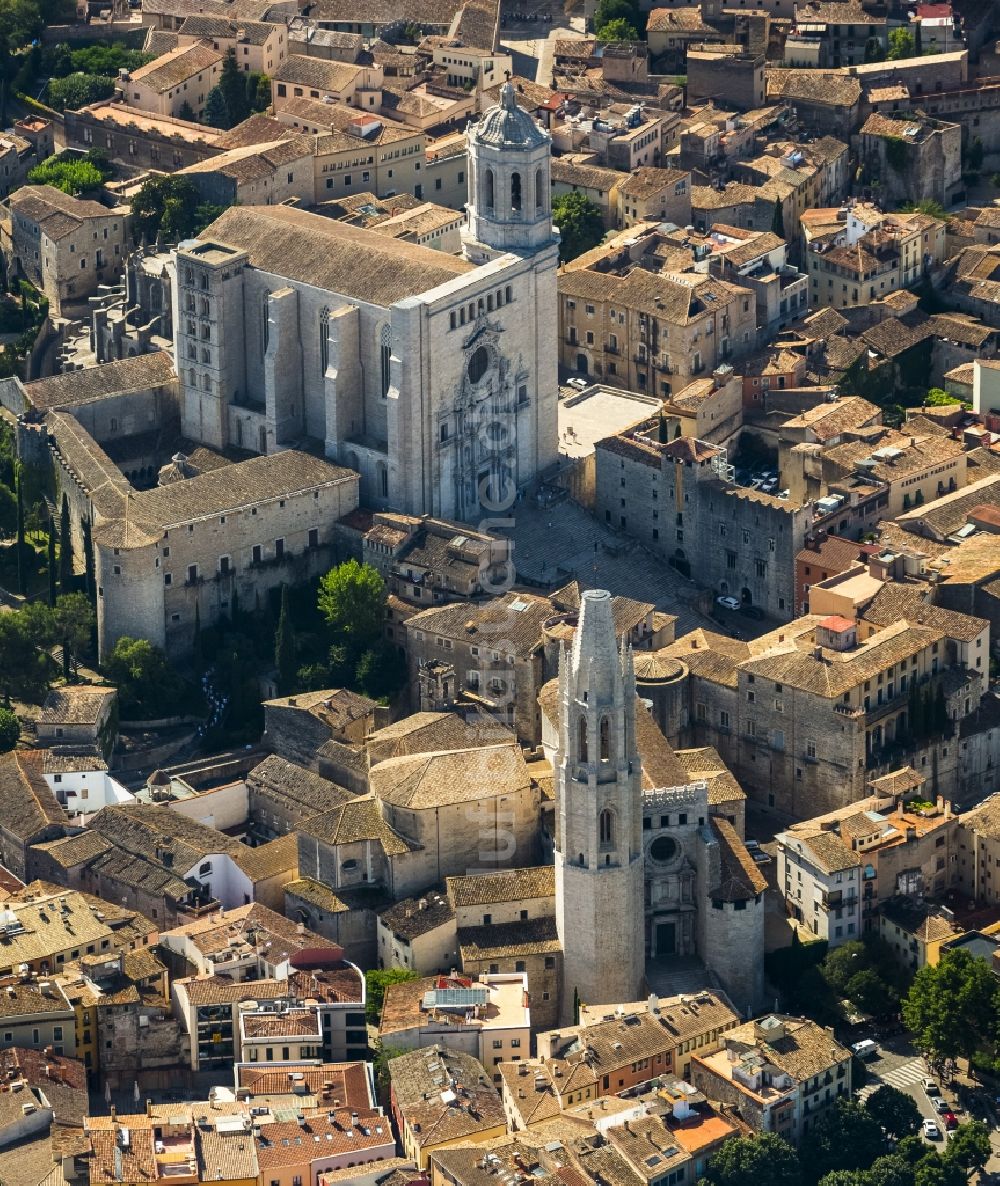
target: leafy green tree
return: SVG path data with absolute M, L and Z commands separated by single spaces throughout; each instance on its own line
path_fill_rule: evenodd
M 23 469 L 19 466 L 16 472 L 16 535 L 18 592 L 23 596 L 26 589 L 26 564 L 25 517 L 23 483 Z
M 935 407 L 941 406 L 960 405 L 962 402 L 959 398 L 952 395 L 940 388 L 934 387 L 928 391 L 924 401 L 925 405 Z
M 979 1120 L 973 1120 L 960 1126 L 951 1135 L 947 1147 L 947 1156 L 970 1175 L 974 1172 L 981 1173 L 990 1157 L 992 1152 L 989 1129 L 985 1123 Z
M 913 1186 L 914 1172 L 913 1167 L 905 1158 L 896 1153 L 892 1153 L 875 1160 L 865 1174 L 865 1186 Z
M 275 664 L 278 674 L 279 693 L 285 695 L 293 688 L 296 669 L 296 647 L 293 626 L 290 618 L 288 586 L 283 584 L 281 590 L 280 612 L 275 639 Z
M 599 206 L 584 194 L 575 191 L 557 196 L 552 203 L 552 220 L 559 228 L 561 239 L 559 249 L 560 261 L 565 263 L 594 248 L 602 242 L 605 232 L 603 217 Z
M 69 505 L 67 494 L 63 492 L 60 510 L 60 538 L 59 577 L 60 591 L 64 594 L 73 591 L 74 575 L 72 540 Z
M 320 580 L 317 606 L 331 628 L 361 653 L 381 638 L 385 615 L 387 596 L 386 586 L 378 571 L 371 566 L 351 559 L 328 571 Z
M 209 203 L 200 203 L 196 208 L 194 214 L 194 224 L 192 230 L 193 235 L 199 234 L 224 213 L 225 207 Z
M 47 655 L 38 648 L 24 610 L 18 612 L 0 613 L 0 690 L 8 706 L 12 698 L 36 702 L 40 700 L 47 688 L 50 663 Z M 47 611 L 47 606 L 41 606 Z
M 177 673 L 170 665 L 163 651 L 146 640 L 123 636 L 116 643 L 106 663 L 106 673 L 110 681 L 118 686 L 123 718 L 153 719 L 174 713 L 184 693 L 183 683 Z
M 903 212 L 921 213 L 943 222 L 948 217 L 947 212 L 940 202 L 933 199 L 922 199 L 916 202 L 907 203 L 900 207 Z
M 88 74 L 100 75 L 115 78 L 121 69 L 133 71 L 153 60 L 155 55 L 145 53 L 141 51 L 129 49 L 120 43 L 98 42 L 94 44 L 73 49 L 69 53 L 69 69 L 63 72 L 79 71 Z
M 265 74 L 253 72 L 246 76 L 247 82 L 247 99 L 252 113 L 264 113 L 271 105 L 271 79 Z
M 706 1170 L 706 1181 L 712 1186 L 760 1186 L 761 1182 L 773 1186 L 800 1186 L 801 1175 L 799 1155 L 791 1145 L 776 1134 L 764 1132 L 753 1136 L 735 1138 L 726 1142 L 711 1158 Z
M 867 1112 L 879 1125 L 886 1135 L 898 1141 L 904 1136 L 917 1134 L 921 1127 L 921 1114 L 914 1100 L 904 1092 L 888 1084 L 884 1084 L 869 1096 L 864 1105 Z
M 960 1166 L 955 1162 L 941 1155 L 935 1151 L 931 1151 L 916 1165 L 914 1173 L 914 1186 L 965 1186 L 966 1176 Z
M 636 27 L 624 18 L 617 18 L 597 29 L 596 35 L 598 40 L 605 43 L 621 41 L 636 41 L 640 39 Z
M 389 969 L 372 969 L 365 972 L 366 988 L 366 1019 L 368 1023 L 377 1026 L 380 1020 L 386 990 L 388 986 L 412 981 L 419 978 L 412 970 L 397 968 Z
M 226 108 L 228 127 L 234 127 L 250 115 L 250 104 L 247 93 L 247 78 L 239 69 L 234 49 L 230 48 L 225 55 L 218 88 L 222 93 Z
M 95 605 L 96 597 L 95 563 L 94 557 L 91 524 L 88 517 L 84 517 L 81 522 L 81 527 L 85 572 L 85 592 L 91 603 Z
M 55 531 L 54 524 L 50 515 L 47 536 L 47 566 L 48 588 L 48 603 L 51 608 L 55 607 L 57 596 L 57 568 Z
M 20 723 L 15 713 L 7 708 L 0 708 L 0 753 L 5 753 L 15 748 L 20 738 Z
M 635 29 L 643 28 L 644 24 L 637 0 L 599 0 L 594 14 L 594 27 L 597 32 L 616 21 L 621 20 Z
M 223 129 L 227 129 L 232 126 L 229 121 L 229 114 L 225 96 L 220 86 L 216 85 L 208 93 L 202 115 L 202 123 L 208 126 Z
M 867 1177 L 863 1171 L 841 1170 L 835 1170 L 825 1175 L 820 1180 L 817 1186 L 867 1186 Z
M 75 110 L 111 97 L 115 90 L 114 80 L 109 77 L 77 73 L 62 79 L 51 79 L 48 85 L 48 103 L 59 112 L 68 109 Z
M 43 16 L 39 6 L 34 0 L 4 0 L 0 7 L 0 122 L 6 127 L 7 105 L 14 80 L 20 68 L 18 52 L 42 31 Z
M 391 1060 L 407 1052 L 401 1048 L 383 1044 L 379 1042 L 376 1046 L 373 1053 L 373 1070 L 378 1100 L 385 1107 L 389 1106 L 390 1096 L 390 1079 L 388 1065 Z
M 997 1041 L 998 1015 L 1000 1011 L 1000 987 L 987 962 L 961 949 L 945 953 L 937 965 L 920 968 L 902 1004 L 903 1019 L 919 1048 L 932 1052 L 941 1058 L 970 1057 L 980 1050 L 993 1048 Z
M 364 652 L 358 662 L 355 672 L 355 683 L 364 694 L 374 699 L 387 700 L 400 691 L 406 681 L 407 673 L 405 660 L 399 651 L 385 640 L 381 638 L 375 645 Z
M 801 1143 L 800 1150 L 804 1175 L 812 1182 L 835 1170 L 855 1171 L 865 1169 L 885 1150 L 881 1128 L 861 1104 L 840 1098 L 812 1124 Z
M 184 121 L 191 122 L 197 122 L 196 114 L 190 103 L 185 99 L 178 110 L 177 118 Z
M 102 185 L 104 178 L 100 170 L 88 161 L 59 161 L 53 157 L 34 168 L 27 173 L 27 181 L 32 184 L 52 186 L 70 195 L 75 196 L 90 190 L 98 189 Z
M 173 242 L 195 235 L 197 210 L 200 202 L 198 191 L 189 178 L 175 175 L 152 175 L 143 182 L 131 203 L 132 219 L 138 235 L 148 241 L 154 241 L 161 232 L 166 240 Z
M 915 53 L 915 43 L 913 35 L 903 26 L 890 31 L 888 37 L 889 47 L 887 56 L 889 61 L 894 61 L 912 57 Z
M 841 994 L 845 994 L 848 981 L 856 974 L 869 966 L 868 956 L 864 944 L 859 940 L 851 940 L 838 946 L 828 953 L 822 963 L 823 974 L 831 986 Z
M 845 993 L 849 1000 L 863 1012 L 877 1016 L 881 1016 L 893 1011 L 898 1004 L 898 999 L 893 991 L 872 968 L 858 971 L 846 984 Z
M 68 675 L 69 666 L 72 666 L 73 672 L 77 673 L 80 659 L 87 653 L 90 647 L 95 625 L 95 612 L 85 594 L 78 592 L 61 595 L 57 600 L 55 609 L 56 625 L 63 650 L 64 673 Z

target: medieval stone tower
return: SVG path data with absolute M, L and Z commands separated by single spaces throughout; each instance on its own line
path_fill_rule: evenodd
M 479 122 L 471 126 L 467 135 L 469 155 L 469 193 L 467 225 L 463 232 L 464 253 L 473 263 L 483 263 L 506 251 L 522 255 L 551 250 L 558 241 L 552 227 L 550 182 L 551 138 L 548 132 L 517 104 L 515 88 L 507 82 L 500 90 L 500 103 L 487 111 Z
M 642 995 L 644 976 L 642 809 L 640 764 L 635 731 L 635 678 L 631 648 L 618 649 L 610 593 L 595 589 L 582 594 L 579 621 L 572 648 L 561 655 L 559 675 L 559 746 L 556 756 L 558 808 L 555 861 L 557 926 L 564 953 L 562 1024 L 573 1023 L 574 992 L 586 1005 L 633 1001 Z

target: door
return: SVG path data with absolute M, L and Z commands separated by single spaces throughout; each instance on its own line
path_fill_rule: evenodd
M 662 956 L 676 954 L 676 927 L 673 922 L 656 923 L 656 956 Z

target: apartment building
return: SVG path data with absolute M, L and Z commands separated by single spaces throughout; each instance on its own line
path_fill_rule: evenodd
M 48 299 L 53 313 L 59 315 L 67 305 L 82 304 L 104 284 L 114 283 L 121 274 L 126 249 L 129 211 L 127 207 L 110 208 L 96 201 L 72 197 L 51 186 L 22 186 L 12 193 L 0 215 L 0 245 L 10 274 L 22 276 L 41 290 Z
M 788 620 L 794 613 L 794 558 L 801 549 L 812 520 L 811 508 L 792 499 L 782 499 L 734 484 L 725 448 L 694 437 L 678 436 L 663 442 L 660 425 L 657 417 L 597 443 L 595 454 L 595 510 L 599 519 L 642 541 L 706 587 L 760 607 L 775 618 Z
M 667 245 L 651 227 L 628 240 L 618 238 L 606 249 L 592 252 L 564 268 L 559 275 L 559 362 L 569 370 L 600 377 L 612 385 L 660 396 L 667 395 L 728 360 L 742 357 L 755 347 L 757 338 L 755 296 L 749 289 L 710 276 L 674 274 L 671 268 L 691 257 L 683 248 L 667 253 L 667 260 L 657 258 L 658 249 Z
M 898 895 L 940 897 L 957 883 L 959 819 L 945 800 L 923 807 L 924 778 L 909 767 L 870 779 L 871 797 L 832 813 L 793 825 L 778 835 L 777 879 L 789 913 L 833 946 L 878 930 L 880 908 Z
M 850 67 L 883 57 L 888 46 L 886 18 L 869 11 L 861 3 L 821 0 L 810 0 L 805 4 L 794 4 L 794 16 L 785 47 L 784 62 L 789 67 L 832 68 Z
M 213 48 L 209 42 L 200 39 L 171 50 L 136 70 L 119 78 L 118 87 L 124 101 L 133 107 L 157 116 L 180 117 L 183 110 L 190 109 L 197 119 L 203 112 L 208 94 L 220 79 L 225 53 Z
M 771 1014 L 724 1034 L 722 1050 L 708 1055 L 694 1055 L 691 1067 L 692 1083 L 710 1099 L 730 1106 L 756 1133 L 772 1132 L 797 1145 L 813 1123 L 839 1099 L 851 1099 L 851 1052 L 836 1041 L 831 1032 L 809 1020 Z
M 286 99 L 305 98 L 327 103 L 340 103 L 364 110 L 378 111 L 382 104 L 383 69 L 378 65 L 364 66 L 299 54 L 290 54 L 272 74 L 272 103 L 275 111 L 281 110 Z
M 968 894 L 979 905 L 997 905 L 1000 901 L 1000 794 L 995 794 L 961 817 L 958 834 L 958 874 L 963 894 Z
M 235 55 L 238 68 L 242 71 L 270 75 L 282 64 L 289 53 L 286 25 L 254 21 L 240 21 L 214 16 L 195 14 L 186 18 L 177 33 L 177 45 L 182 47 L 207 41 L 215 51 L 225 54 L 231 50 Z

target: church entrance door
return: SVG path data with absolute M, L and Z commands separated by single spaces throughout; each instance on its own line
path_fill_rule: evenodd
M 674 923 L 656 923 L 656 955 L 659 957 L 676 954 L 676 927 Z

